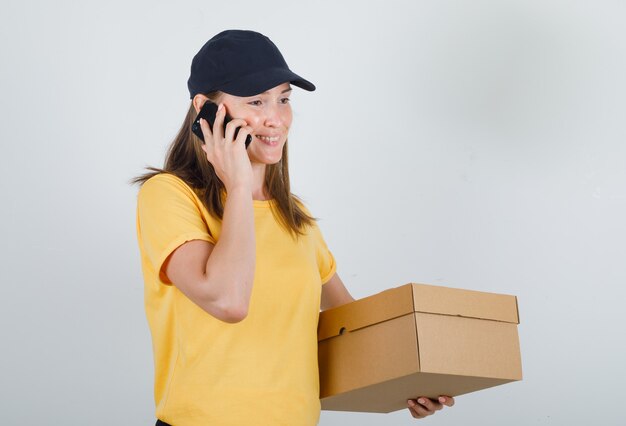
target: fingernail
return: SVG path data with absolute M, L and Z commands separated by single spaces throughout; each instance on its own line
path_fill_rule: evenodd
M 446 401 L 447 400 L 443 397 L 439 397 L 438 400 L 440 403 L 445 403 Z
M 426 403 L 425 399 L 421 398 L 417 401 L 421 404 L 425 404 Z
M 220 111 L 224 108 L 223 104 L 220 104 L 218 108 L 218 111 Z
M 408 400 L 407 403 L 408 401 L 408 405 L 412 407 L 415 406 L 415 402 L 412 400 Z

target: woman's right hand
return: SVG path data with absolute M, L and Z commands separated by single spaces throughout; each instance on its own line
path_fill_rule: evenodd
M 231 120 L 223 133 L 223 125 L 225 114 L 225 107 L 221 104 L 217 113 L 213 133 L 205 120 L 199 120 L 206 144 L 201 147 L 228 191 L 228 198 L 224 208 L 221 233 L 215 244 L 197 239 L 185 242 L 173 251 L 164 264 L 167 277 L 184 295 L 209 314 L 222 321 L 233 323 L 242 321 L 247 315 L 255 276 L 256 252 L 254 217 L 252 198 L 252 166 L 245 148 L 245 138 L 253 131 L 242 118 Z M 236 140 L 232 139 L 237 126 L 241 126 Z
M 226 112 L 224 105 L 220 103 L 216 116 L 213 128 L 220 131 L 212 132 L 206 120 L 201 119 L 200 124 L 204 136 L 205 144 L 201 146 L 207 156 L 208 161 L 212 164 L 218 176 L 224 184 L 227 192 L 239 186 L 252 190 L 252 167 L 245 146 L 246 137 L 252 132 L 252 128 L 242 119 L 233 119 L 226 125 L 225 132 L 222 132 L 224 119 Z M 240 128 L 235 141 L 233 137 L 237 126 Z

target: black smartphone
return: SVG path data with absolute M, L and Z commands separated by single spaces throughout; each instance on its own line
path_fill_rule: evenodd
M 203 118 L 208 122 L 212 131 L 216 116 L 218 105 L 210 101 L 206 101 L 197 116 L 192 125 L 192 130 L 204 143 L 204 135 L 203 135 L 200 123 L 200 119 Z M 232 119 L 227 113 L 224 119 L 224 128 Z M 245 146 L 247 149 L 250 143 L 251 143 L 252 139 L 251 135 L 248 135 L 245 142 Z M 239 129 L 240 128 L 236 128 L 234 135 L 235 140 L 236 139 Z

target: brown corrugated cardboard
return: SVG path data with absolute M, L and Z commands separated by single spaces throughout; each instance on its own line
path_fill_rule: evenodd
M 517 299 L 512 296 L 418 284 L 407 284 L 321 313 L 318 330 L 320 377 L 320 396 L 323 410 L 389 412 L 405 408 L 407 399 L 422 396 L 434 398 L 440 395 L 456 396 L 517 380 L 522 378 L 519 342 L 517 331 L 518 317 Z

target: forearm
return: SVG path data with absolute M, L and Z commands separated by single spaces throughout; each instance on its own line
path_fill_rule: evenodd
M 208 296 L 214 307 L 226 318 L 231 317 L 235 320 L 242 319 L 246 316 L 253 284 L 255 268 L 255 252 L 256 248 L 254 226 L 254 216 L 251 192 L 247 187 L 233 189 L 229 192 L 225 205 L 220 237 L 207 261 L 205 273 Z

